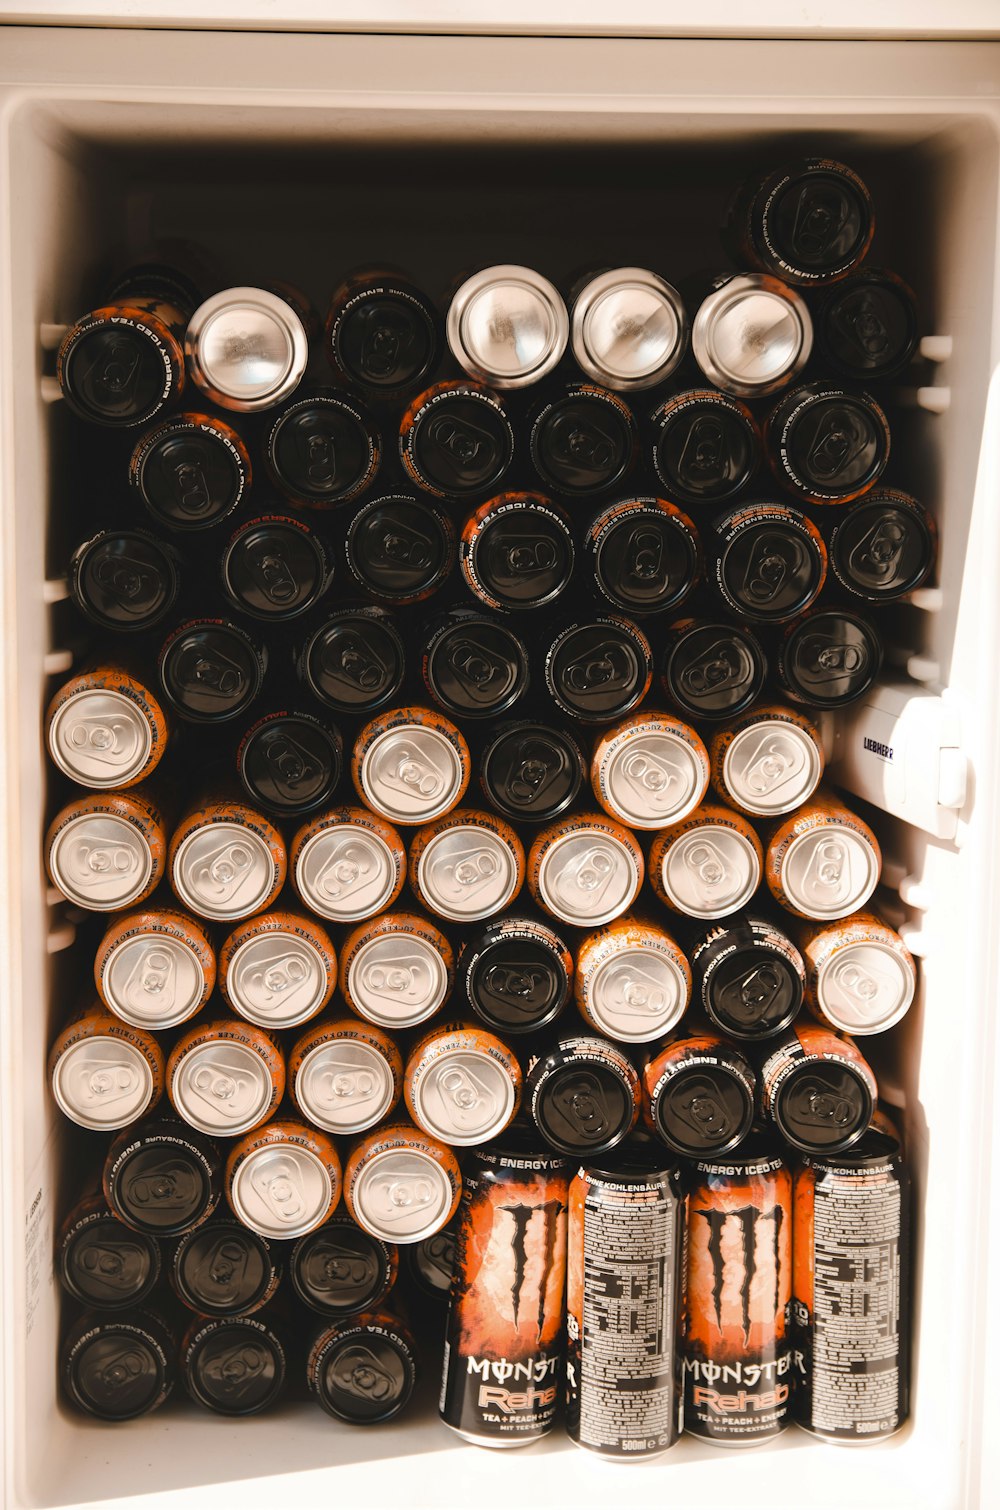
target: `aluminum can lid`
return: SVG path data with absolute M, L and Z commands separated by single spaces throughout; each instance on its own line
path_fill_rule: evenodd
M 182 840 L 173 858 L 172 885 L 178 897 L 196 913 L 211 920 L 226 921 L 246 917 L 265 904 L 274 889 L 274 863 L 269 849 L 263 838 L 239 823 L 217 822 L 194 830 Z
M 537 882 L 539 895 L 546 908 L 562 921 L 575 926 L 599 926 L 620 915 L 634 901 L 641 883 L 641 876 L 630 851 L 615 838 L 598 830 L 585 829 L 557 839 L 547 850 L 541 862 Z
M 353 1186 L 352 1199 L 359 1222 L 375 1235 L 391 1242 L 415 1242 L 436 1232 L 444 1223 L 453 1205 L 454 1190 L 447 1173 L 432 1155 L 419 1149 L 396 1148 L 383 1150 L 370 1158 L 359 1172 Z
M 166 1029 L 182 1023 L 196 1011 L 205 993 L 205 975 L 201 960 L 193 949 L 182 940 L 154 932 L 127 939 L 113 949 L 102 972 L 101 989 L 107 1004 L 116 1015 L 134 1026 L 153 1029 Z
M 448 311 L 446 331 L 448 344 L 456 359 L 469 375 L 507 389 L 533 384 L 556 366 L 566 348 L 570 321 L 562 298 L 552 283 L 534 270 L 517 265 L 498 265 L 467 278 L 455 294 Z
M 793 839 L 786 852 L 781 870 L 781 883 L 792 906 L 807 917 L 822 919 L 840 918 L 862 907 L 870 898 L 878 884 L 880 869 L 878 856 L 867 842 L 850 828 L 837 826 L 812 830 Z
M 661 866 L 661 882 L 670 905 L 686 915 L 701 918 L 713 918 L 725 916 L 746 904 L 756 890 L 761 878 L 761 868 L 758 854 L 749 840 L 742 835 L 720 825 L 708 824 L 681 835 L 669 848 Z
M 724 392 L 747 397 L 771 393 L 787 383 L 802 369 L 811 351 L 813 338 L 812 320 L 803 300 L 775 278 L 755 273 L 732 277 L 703 301 L 694 319 L 692 330 L 692 351 L 705 376 Z
M 354 1134 L 370 1129 L 385 1116 L 396 1100 L 396 1087 L 391 1068 L 375 1048 L 364 1042 L 347 1038 L 318 1045 L 304 1056 L 295 1078 L 295 1098 L 303 1113 L 311 1122 L 334 1134 Z
M 48 737 L 49 752 L 59 769 L 72 779 L 92 789 L 104 790 L 122 786 L 140 775 L 146 766 L 152 747 L 152 731 L 146 718 L 131 699 L 115 691 L 94 689 L 78 692 L 58 708 L 49 726 Z
M 366 798 L 377 811 L 391 821 L 406 824 L 422 824 L 442 815 L 455 805 L 464 789 L 466 774 L 459 753 L 445 734 L 431 727 L 414 725 L 387 729 L 378 735 L 365 752 L 360 768 L 360 784 Z
M 473 1146 L 497 1136 L 509 1123 L 515 1111 L 517 1089 L 509 1073 L 489 1054 L 469 1048 L 443 1055 L 411 1087 L 409 1095 L 414 1120 L 428 1132 L 453 1146 Z
M 330 1174 L 321 1159 L 310 1150 L 293 1145 L 268 1144 L 253 1150 L 242 1160 L 234 1175 L 229 1193 L 230 1204 L 240 1220 L 265 1237 L 282 1239 L 302 1236 L 320 1223 L 328 1210 L 334 1193 Z
M 388 845 L 382 838 L 347 822 L 327 828 L 311 837 L 302 847 L 295 865 L 295 881 L 305 903 L 322 916 L 339 922 L 356 921 L 373 915 L 389 903 L 396 887 L 396 863 Z
M 138 1047 L 116 1038 L 95 1036 L 78 1041 L 61 1054 L 53 1069 L 52 1091 L 58 1105 L 65 1115 L 82 1127 L 100 1131 L 121 1128 L 136 1120 L 149 1106 L 155 1091 L 152 1069 Z
M 726 751 L 722 765 L 723 780 L 728 790 L 743 809 L 760 816 L 776 816 L 788 813 L 810 798 L 822 777 L 822 757 L 814 741 L 807 732 L 784 720 L 760 721 L 736 734 Z
M 680 821 L 696 808 L 703 798 L 706 786 L 704 757 L 700 760 L 690 743 L 665 729 L 640 728 L 629 733 L 626 738 L 612 741 L 601 762 L 597 776 L 610 806 L 621 821 L 634 828 L 652 830 Z
M 856 1035 L 884 1031 L 899 1021 L 909 1008 L 915 992 L 915 974 L 908 960 L 897 951 L 875 940 L 851 942 L 837 951 L 822 964 L 817 975 L 816 995 L 825 1017 L 841 1030 Z
M 597 964 L 588 984 L 587 1003 L 588 1015 L 598 1029 L 617 1041 L 643 1043 L 659 1038 L 676 1024 L 684 1014 L 689 998 L 688 981 L 677 962 L 655 950 L 635 946 L 622 950 Z
M 213 1136 L 233 1136 L 250 1130 L 262 1120 L 273 1098 L 274 1086 L 269 1068 L 253 1049 L 228 1039 L 206 1042 L 190 1050 L 181 1061 L 170 1083 L 170 1099 L 184 1120 L 199 1130 Z
M 500 836 L 476 825 L 451 828 L 431 839 L 417 860 L 417 880 L 428 905 L 443 917 L 459 922 L 484 918 L 501 910 L 518 891 L 519 869 L 516 857 Z
M 226 975 L 226 991 L 233 1008 L 247 1020 L 269 1029 L 281 1029 L 295 1026 L 308 1020 L 318 1011 L 327 993 L 327 974 L 322 955 L 308 940 L 291 933 L 270 931 L 248 939 L 235 950 L 229 962 Z
M 153 859 L 149 844 L 132 823 L 115 815 L 85 813 L 65 824 L 56 836 L 49 852 L 49 865 L 54 882 L 69 900 L 85 908 L 106 911 L 121 909 L 144 895 L 152 873 Z
M 348 968 L 346 986 L 352 1002 L 359 1015 L 376 1024 L 395 1029 L 413 1026 L 427 1019 L 442 1005 L 448 990 L 448 971 L 438 949 L 428 940 L 413 934 L 392 933 L 375 937 L 361 947 L 353 957 Z

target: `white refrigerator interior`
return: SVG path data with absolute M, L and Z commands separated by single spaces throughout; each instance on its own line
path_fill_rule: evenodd
M 4 1450 L 10 1509 L 138 1500 L 146 1507 L 257 1506 L 611 1507 L 622 1504 L 954 1510 L 997 1502 L 989 1481 L 992 1383 L 1000 1213 L 991 1166 L 997 1007 L 1000 573 L 1000 289 L 1000 43 L 703 41 L 190 33 L 39 28 L 0 31 L 0 602 L 2 1118 Z M 59 1296 L 52 1272 L 53 1231 L 73 1191 L 73 1133 L 47 1095 L 44 1064 L 54 1025 L 86 984 L 91 965 L 64 904 L 46 889 L 39 844 L 47 808 L 39 719 L 54 676 L 73 664 L 62 585 L 77 501 L 88 486 L 67 443 L 72 430 L 51 375 L 56 330 L 92 305 L 107 261 L 160 237 L 182 236 L 222 254 L 244 284 L 284 275 L 324 300 L 346 268 L 390 259 L 435 292 L 449 272 L 496 261 L 527 262 L 563 284 L 582 264 L 653 266 L 674 281 L 724 264 L 714 228 L 746 169 L 816 149 L 852 164 L 872 188 L 880 222 L 874 262 L 897 269 L 916 287 L 929 354 L 894 430 L 891 481 L 925 500 L 941 524 L 940 588 L 888 613 L 892 681 L 936 702 L 909 712 L 897 689 L 891 704 L 912 764 L 886 784 L 858 753 L 861 725 L 835 728 L 834 779 L 889 810 L 877 815 L 889 882 L 875 900 L 921 960 L 921 995 L 903 1024 L 870 1048 L 885 1100 L 903 1119 L 917 1190 L 912 1420 L 890 1443 L 852 1451 L 821 1446 L 796 1429 L 754 1452 L 720 1452 L 687 1439 L 654 1464 L 614 1467 L 576 1449 L 561 1435 L 521 1453 L 489 1455 L 461 1443 L 436 1421 L 436 1377 L 400 1424 L 352 1431 L 306 1405 L 231 1423 L 184 1404 L 115 1428 L 70 1412 L 55 1387 Z

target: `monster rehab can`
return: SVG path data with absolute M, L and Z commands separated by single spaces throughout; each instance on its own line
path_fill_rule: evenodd
M 178 1359 L 189 1396 L 198 1404 L 221 1415 L 241 1417 L 259 1413 L 273 1405 L 283 1391 L 286 1371 L 285 1351 L 280 1338 L 268 1320 L 251 1317 L 213 1317 L 199 1316 L 192 1321 L 181 1341 Z
M 137 1027 L 159 1030 L 179 1025 L 195 1014 L 209 998 L 216 981 L 216 958 L 208 935 L 200 921 L 177 909 L 151 908 L 129 913 L 110 921 L 94 960 L 94 980 L 103 1002 L 119 1017 Z
M 697 1001 L 715 1026 L 737 1039 L 756 1040 L 772 1037 L 790 1025 L 797 1015 L 802 1004 L 806 970 L 800 953 L 792 941 L 766 917 L 744 914 L 731 922 L 717 924 L 694 943 L 690 956 Z
M 352 1425 L 372 1425 L 392 1419 L 404 1409 L 412 1394 L 417 1372 L 415 1346 L 408 1329 L 396 1316 L 382 1309 L 324 1327 L 311 1345 L 306 1370 L 307 1384 L 321 1406 L 333 1416 Z
M 641 712 L 599 735 L 591 762 L 591 781 L 596 799 L 610 816 L 634 828 L 655 830 L 686 818 L 704 799 L 709 781 L 709 758 L 704 743 L 694 729 L 667 713 Z
M 287 498 L 301 508 L 329 509 L 357 499 L 372 483 L 380 465 L 382 450 L 381 437 L 359 403 L 343 394 L 322 390 L 293 400 L 276 414 L 264 442 L 264 463 L 272 482 Z
M 307 908 L 334 922 L 352 922 L 372 916 L 391 904 L 400 893 L 406 876 L 406 852 L 396 829 L 365 808 L 346 806 L 328 810 L 311 819 L 295 834 L 289 847 L 289 873 L 293 885 Z
M 805 925 L 800 931 L 799 940 L 806 968 L 806 999 L 810 1012 L 829 1026 L 856 1036 L 886 1031 L 906 1015 L 916 991 L 916 967 L 913 958 L 898 934 L 870 912 L 859 912 L 834 923 Z
M 179 1240 L 170 1259 L 168 1275 L 173 1291 L 186 1307 L 200 1313 L 218 1316 L 247 1315 L 260 1309 L 272 1299 L 279 1286 L 282 1270 L 280 1259 L 266 1239 L 233 1218 L 227 1216 L 213 1219 Z
M 709 529 L 703 531 L 709 563 L 707 575 L 727 608 L 738 616 L 756 623 L 785 623 L 810 606 L 821 591 L 827 575 L 827 549 L 816 523 L 798 510 L 772 500 L 739 504 L 713 520 Z
M 454 1275 L 448 1316 L 440 1406 L 443 1421 L 470 1442 L 485 1446 L 519 1446 L 536 1440 L 552 1429 L 560 1392 L 564 1339 L 564 1298 L 569 1161 L 556 1155 L 533 1152 L 518 1142 L 499 1149 L 481 1150 L 474 1156 L 466 1178 L 458 1224 Z
M 563 509 L 538 492 L 507 492 L 497 495 L 469 516 L 463 525 L 459 549 L 460 569 L 470 593 L 495 610 L 522 611 L 549 603 L 565 589 L 573 572 L 574 549 L 569 520 Z
M 641 1144 L 607 1164 L 584 1165 L 569 1186 L 567 1285 L 567 1429 L 576 1443 L 609 1458 L 649 1458 L 662 1452 L 675 1443 L 681 1431 L 682 1391 L 677 1354 L 679 1321 L 683 1298 L 684 1202 L 676 1166 L 669 1163 L 660 1147 Z
M 841 1153 L 858 1142 L 871 1123 L 877 1100 L 877 1084 L 872 1070 L 850 1038 L 819 1025 L 800 1022 L 782 1034 L 760 1067 L 760 1093 L 762 1110 L 789 1144 L 809 1154 Z
M 695 1162 L 688 1194 L 688 1255 L 687 1300 L 683 1354 L 685 1381 L 684 1429 L 720 1445 L 749 1445 L 775 1437 L 788 1424 L 792 1381 L 791 1293 L 792 1281 L 792 1177 L 785 1161 L 763 1137 L 756 1137 L 736 1152 Z
M 334 561 L 325 539 L 302 520 L 270 511 L 242 522 L 225 547 L 220 562 L 222 591 L 237 610 L 268 623 L 281 623 L 307 612 L 325 593 L 333 577 Z
M 559 1016 L 569 1000 L 574 967 L 572 954 L 564 941 L 545 924 L 528 916 L 514 916 L 492 922 L 464 942 L 457 971 L 469 1005 L 485 1024 L 505 1035 L 524 1035 L 545 1026 Z
M 555 368 L 567 347 L 570 319 L 560 293 L 548 279 L 533 269 L 518 265 L 504 264 L 481 269 L 467 277 L 454 292 L 447 313 L 446 336 L 452 355 L 468 374 L 503 389 L 518 388 L 534 384 Z
M 824 751 L 818 728 L 802 713 L 787 706 L 769 705 L 756 707 L 714 733 L 709 748 L 713 786 L 722 800 L 749 816 L 772 817 L 787 814 L 812 797 L 824 771 Z
M 394 698 L 403 682 L 406 658 L 402 636 L 392 616 L 376 604 L 341 608 L 312 630 L 299 650 L 296 660 L 296 674 L 317 699 L 334 710 L 356 715 L 364 715 L 384 706 Z
M 177 1040 L 167 1062 L 167 1091 L 174 1108 L 189 1124 L 212 1137 L 230 1137 L 249 1132 L 274 1114 L 284 1094 L 286 1076 L 284 1059 L 278 1041 L 263 1029 L 241 1018 L 203 1020 Z
M 761 878 L 763 854 L 759 838 L 749 822 L 731 809 L 705 802 L 682 821 L 658 832 L 649 853 L 648 868 L 652 889 L 661 901 L 674 910 L 693 918 L 721 918 L 744 906 L 754 894 Z
M 404 469 L 412 482 L 425 491 L 442 498 L 482 496 L 500 484 L 514 456 L 514 432 L 502 400 L 489 388 L 477 383 L 454 381 L 434 385 L 413 399 L 401 418 L 399 437 L 399 456 Z
M 690 390 L 670 396 L 652 417 L 652 463 L 669 499 L 686 504 L 718 504 L 733 498 L 745 487 L 757 468 L 761 449 L 761 435 L 750 409 L 737 399 L 712 388 Z
M 575 983 L 576 1001 L 581 1014 L 590 1026 L 609 1038 L 628 1043 L 646 1043 L 658 1038 L 674 1026 L 687 1009 L 691 994 L 691 970 L 686 956 L 671 935 L 657 925 L 625 916 L 584 937 L 578 949 Z
M 266 1238 L 295 1239 L 324 1224 L 336 1208 L 341 1192 L 341 1167 L 337 1150 L 329 1136 L 290 1119 L 272 1121 L 252 1132 L 232 1146 L 226 1165 L 226 1193 L 232 1210 L 241 1222 Z
M 235 718 L 246 712 L 261 691 L 268 662 L 267 649 L 241 627 L 217 617 L 187 620 L 174 629 L 159 651 L 158 669 L 164 693 L 180 716 L 195 723 L 216 724 Z
M 369 1022 L 395 1030 L 417 1025 L 432 1016 L 445 1001 L 454 980 L 454 955 L 447 937 L 430 920 L 409 912 L 390 912 L 364 923 L 350 933 L 342 944 L 340 967 L 340 987 L 349 1009 Z
M 851 1152 L 830 1157 L 806 1156 L 796 1170 L 794 1190 L 794 1300 L 798 1346 L 796 1357 L 799 1370 L 794 1407 L 795 1419 L 811 1432 L 832 1441 L 872 1441 L 892 1435 L 906 1420 L 909 1408 L 909 1287 L 910 1181 L 899 1136 L 881 1112 Z
M 586 723 L 610 723 L 630 713 L 646 696 L 652 683 L 652 649 L 646 635 L 632 620 L 608 615 L 573 623 L 561 629 L 545 649 L 544 678 L 549 695 L 563 714 Z
M 399 1253 L 395 1245 L 375 1237 L 363 1230 L 347 1215 L 337 1214 L 322 1227 L 300 1239 L 294 1246 L 289 1261 L 289 1274 L 295 1292 L 312 1311 L 336 1320 L 366 1312 L 382 1304 L 395 1283 L 399 1266 Z
M 403 494 L 388 494 L 369 500 L 354 513 L 348 528 L 345 545 L 348 568 L 361 589 L 375 597 L 399 605 L 414 604 L 429 597 L 442 586 L 452 570 L 456 553 L 455 529 L 443 507 L 434 501 Z
M 215 921 L 231 922 L 261 911 L 274 902 L 286 879 L 287 855 L 283 837 L 267 817 L 241 800 L 205 801 L 187 813 L 172 835 L 168 859 L 168 874 L 171 886 L 181 902 L 201 917 Z
M 222 1192 L 222 1162 L 216 1144 L 177 1119 L 159 1119 L 144 1122 L 141 1128 L 127 1128 L 110 1144 L 103 1172 L 103 1190 L 110 1209 L 124 1223 L 135 1230 L 160 1237 L 178 1236 L 204 1223 L 218 1205 Z
M 622 1142 L 636 1125 L 641 1107 L 641 1085 L 636 1069 L 620 1048 L 600 1036 L 585 1035 L 562 1037 L 552 1048 L 530 1063 L 525 1083 L 525 1105 L 545 1142 L 562 1154 L 583 1158 L 610 1150 Z
M 627 614 L 651 614 L 678 607 L 696 585 L 702 570 L 702 553 L 698 532 L 689 517 L 669 501 L 655 496 L 636 496 L 603 507 L 589 525 L 583 543 L 583 553 L 596 593 Z
M 882 858 L 878 841 L 867 823 L 839 802 L 831 793 L 822 791 L 771 830 L 766 851 L 764 877 L 772 894 L 782 907 L 798 916 L 823 921 L 842 918 L 866 904 L 879 882 Z
M 173 547 L 144 530 L 130 529 L 105 529 L 77 546 L 69 563 L 68 580 L 71 599 L 80 612 L 101 628 L 119 633 L 139 633 L 164 619 L 174 606 L 181 591 L 181 558 Z
M 601 813 L 583 813 L 559 821 L 542 830 L 531 847 L 528 859 L 528 887 L 535 901 L 560 921 L 576 927 L 595 927 L 611 921 L 634 903 L 641 886 L 645 870 L 642 852 L 632 832 Z
M 725 393 L 747 399 L 760 398 L 786 386 L 803 369 L 813 346 L 813 329 L 809 310 L 803 298 L 781 280 L 765 274 L 729 273 L 716 280 L 698 308 L 692 324 L 691 345 L 693 359 L 709 382 Z
M 387 1115 L 397 1103 L 402 1089 L 403 1063 L 395 1041 L 379 1028 L 350 1017 L 312 1024 L 289 1051 L 287 1068 L 289 1094 L 305 1120 L 333 1134 L 350 1134 L 366 1131 Z
M 534 467 L 546 488 L 575 497 L 598 493 L 619 483 L 636 459 L 638 434 L 634 416 L 626 403 L 615 394 L 590 383 L 576 383 L 550 399 L 531 415 L 529 447 Z
M 403 1121 L 385 1124 L 354 1144 L 344 1170 L 344 1194 L 346 1210 L 365 1231 L 386 1241 L 400 1244 L 417 1242 L 445 1227 L 457 1211 L 462 1188 L 462 1174 L 453 1150 L 436 1138 Z
M 90 1311 L 76 1322 L 59 1351 L 62 1381 L 71 1404 L 103 1420 L 119 1422 L 150 1413 L 163 1403 L 172 1391 L 175 1375 L 176 1342 L 160 1317 L 144 1310 L 131 1310 L 110 1315 Z
M 751 1065 L 737 1047 L 710 1033 L 694 1031 L 684 1026 L 670 1036 L 658 1053 L 648 1059 L 643 1072 L 645 1121 L 670 1149 L 688 1159 L 725 1153 L 738 1145 L 751 1129 L 755 1108 L 756 1078 Z
M 207 529 L 234 514 L 251 482 L 252 470 L 250 454 L 238 433 L 218 417 L 198 412 L 185 412 L 172 416 L 141 436 L 129 461 L 129 482 L 154 520 L 170 529 L 184 531 Z
M 575 738 L 569 732 L 538 723 L 523 721 L 500 724 L 479 759 L 480 784 L 491 805 L 507 818 L 519 824 L 551 821 L 572 807 L 584 783 L 586 769 L 583 754 Z
M 447 1227 L 416 1243 L 407 1245 L 403 1251 L 406 1275 L 412 1286 L 423 1296 L 439 1305 L 446 1304 L 449 1297 L 454 1271 L 456 1236 L 456 1224 L 453 1220 Z
M 846 388 L 835 382 L 819 381 L 795 387 L 780 399 L 764 422 L 765 454 L 778 481 L 807 501 L 821 506 L 849 503 L 873 487 L 884 471 L 889 459 L 891 439 L 888 417 L 874 398 L 863 390 Z
M 438 323 L 434 308 L 423 293 L 393 269 L 365 268 L 350 272 L 332 294 L 325 323 L 325 352 L 333 368 L 351 382 L 373 391 L 373 397 L 388 398 L 420 383 L 434 367 L 439 349 Z
M 418 1041 L 407 1059 L 404 1086 L 405 1103 L 416 1125 L 452 1146 L 470 1146 L 489 1141 L 503 1132 L 516 1114 L 521 1098 L 522 1075 L 517 1059 L 500 1039 L 478 1026 L 452 1023 L 437 1027 Z
M 141 1304 L 154 1288 L 160 1276 L 161 1258 L 159 1245 L 151 1235 L 131 1230 L 116 1218 L 100 1190 L 86 1194 L 65 1217 L 57 1237 L 55 1266 L 57 1276 L 66 1291 L 78 1301 L 103 1311 L 120 1310 Z
M 815 709 L 830 709 L 848 705 L 864 695 L 878 676 L 884 658 L 880 633 L 870 619 L 842 608 L 832 609 L 815 606 L 786 627 L 780 642 L 775 667 L 776 679 L 788 696 Z
M 45 718 L 48 753 L 60 770 L 72 780 L 91 789 L 107 790 L 128 788 L 152 774 L 167 750 L 168 730 L 164 713 L 151 690 L 119 666 L 99 666 L 72 678 L 61 687 L 50 703 Z
M 417 831 L 410 845 L 410 880 L 415 895 L 427 908 L 449 921 L 469 922 L 487 918 L 509 906 L 520 891 L 525 871 L 524 847 L 514 831 L 505 821 L 490 812 L 461 807 Z
M 360 800 L 377 813 L 395 824 L 414 825 L 428 823 L 452 810 L 466 793 L 471 770 L 471 758 L 467 742 L 457 726 L 437 710 L 409 706 L 378 715 L 360 730 L 354 742 L 351 766 L 352 778 Z

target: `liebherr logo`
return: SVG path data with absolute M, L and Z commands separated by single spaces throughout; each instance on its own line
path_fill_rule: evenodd
M 736 1223 L 738 1227 L 742 1276 L 739 1288 L 742 1326 L 745 1341 L 749 1342 L 751 1285 L 757 1271 L 756 1250 L 756 1233 L 758 1223 L 769 1220 L 773 1222 L 772 1236 L 775 1280 L 774 1309 L 776 1315 L 780 1305 L 780 1237 L 784 1215 L 783 1208 L 777 1205 L 766 1211 L 750 1205 L 732 1211 L 698 1208 L 695 1213 L 705 1218 L 709 1231 L 707 1248 L 712 1264 L 713 1278 L 712 1299 L 717 1327 L 722 1330 L 722 1298 L 727 1265 L 732 1263 L 732 1253 L 724 1255 L 723 1244 L 727 1223 Z
M 541 1340 L 545 1317 L 545 1304 L 548 1276 L 554 1263 L 557 1232 L 557 1219 L 563 1207 L 559 1200 L 550 1200 L 538 1205 L 519 1203 L 497 1207 L 498 1211 L 509 1214 L 513 1224 L 510 1241 L 514 1259 L 514 1275 L 511 1292 L 515 1331 L 519 1325 L 519 1314 L 526 1274 L 528 1238 L 531 1222 L 537 1215 L 543 1223 L 542 1238 L 542 1258 L 538 1288 L 537 1332 Z

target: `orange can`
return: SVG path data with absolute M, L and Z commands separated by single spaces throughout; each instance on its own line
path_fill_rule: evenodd
M 607 923 L 631 906 L 639 892 L 644 875 L 643 854 L 634 836 L 627 828 L 602 813 L 585 813 L 556 821 L 541 831 L 529 850 L 527 882 L 532 898 L 552 915 L 571 926 L 586 927 Z
M 511 1123 L 520 1105 L 523 1078 L 517 1058 L 499 1038 L 480 1027 L 458 1022 L 435 1028 L 419 1040 L 407 1059 L 404 1084 L 405 1103 L 415 1123 L 424 1131 L 452 1146 L 476 1146 L 499 1135 Z
M 154 1036 L 121 1020 L 98 1003 L 83 1010 L 59 1034 L 49 1055 L 48 1074 L 53 1096 L 63 1113 L 81 1127 L 101 1131 L 125 1128 L 148 1112 L 160 1099 L 164 1086 L 164 1055 Z
M 654 893 L 670 908 L 689 917 L 712 919 L 726 916 L 745 905 L 757 889 L 763 869 L 763 850 L 756 832 L 746 819 L 730 808 L 706 802 L 680 823 L 674 825 L 656 836 L 649 853 L 649 874 Z
M 380 1029 L 350 1017 L 313 1024 L 295 1043 L 288 1058 L 288 1089 L 299 1112 L 311 1123 L 333 1134 L 357 1134 L 375 1125 L 395 1108 L 402 1090 L 403 1062 L 395 1041 Z
M 125 1022 L 155 1030 L 177 1026 L 198 1012 L 210 996 L 216 981 L 216 958 L 209 936 L 200 922 L 178 909 L 158 908 L 129 913 L 111 921 L 99 946 L 94 963 L 95 985 L 104 1004 Z
M 173 1107 L 188 1124 L 211 1136 L 235 1136 L 251 1131 L 274 1114 L 284 1093 L 286 1076 L 283 1057 L 277 1041 L 262 1029 L 241 1019 L 216 1019 L 189 1030 L 176 1043 L 167 1061 L 166 1088 Z
M 323 917 L 338 922 L 353 922 L 373 916 L 396 901 L 407 875 L 406 852 L 397 830 L 382 818 L 362 807 L 342 806 L 314 816 L 295 833 L 289 849 L 289 870 L 293 886 L 306 906 Z
M 455 957 L 448 939 L 434 923 L 416 913 L 387 913 L 360 925 L 345 938 L 340 957 L 340 987 L 350 1011 L 369 1022 L 393 1029 L 412 1027 L 432 1016 L 450 995 L 455 975 Z
M 455 1153 L 442 1141 L 402 1120 L 381 1126 L 353 1146 L 344 1170 L 344 1198 L 348 1211 L 359 1226 L 372 1235 L 397 1244 L 415 1243 L 443 1229 L 456 1212 L 462 1189 L 461 1172 Z
M 499 484 L 511 464 L 515 447 L 514 430 L 501 398 L 483 383 L 459 380 L 435 384 L 416 396 L 406 408 L 401 418 L 398 443 L 401 463 L 410 480 L 425 491 L 442 498 L 481 496 Z
M 824 1024 L 857 1036 L 886 1031 L 903 1017 L 912 1003 L 916 988 L 916 965 L 900 936 L 871 912 L 859 911 L 837 922 L 805 924 L 799 931 L 799 944 L 806 967 L 806 1006 Z
M 266 1238 L 294 1239 L 322 1225 L 336 1210 L 342 1187 L 340 1159 L 333 1141 L 325 1134 L 295 1119 L 274 1120 L 246 1135 L 232 1147 L 226 1165 L 225 1188 L 230 1207 L 240 1221 Z
M 721 800 L 746 815 L 771 818 L 788 813 L 812 797 L 822 777 L 825 761 L 822 741 L 816 725 L 802 713 L 783 704 L 757 706 L 714 734 L 709 749 L 712 783 Z
M 574 987 L 577 1004 L 583 1018 L 600 1033 L 620 1042 L 648 1043 L 668 1032 L 681 1019 L 690 1001 L 693 975 L 686 955 L 670 934 L 656 925 L 625 916 L 588 935 L 579 946 Z
M 314 1017 L 327 1006 L 333 994 L 337 977 L 337 958 L 329 935 L 316 921 L 302 914 L 276 910 L 256 916 L 240 924 L 228 937 L 219 952 L 219 987 L 228 1006 L 243 1018 L 272 1030 L 298 1026 Z
M 864 906 L 874 892 L 880 878 L 882 858 L 879 844 L 870 826 L 827 791 L 821 790 L 814 799 L 769 831 L 764 874 L 771 893 L 781 906 L 798 916 L 823 921 L 842 918 Z
M 287 852 L 283 837 L 267 817 L 239 799 L 207 801 L 187 813 L 172 836 L 169 853 L 169 880 L 177 897 L 199 915 L 213 921 L 234 921 L 260 911 L 272 904 L 284 883 L 287 870 Z
M 45 835 L 45 851 L 49 878 L 68 900 L 85 909 L 113 912 L 144 900 L 153 892 L 164 874 L 167 848 L 164 814 L 144 787 L 129 791 L 90 795 L 70 801 L 56 816 Z
M 522 843 L 510 825 L 496 815 L 483 810 L 460 808 L 418 830 L 410 845 L 410 882 L 419 901 L 435 914 L 456 922 L 475 921 L 503 911 L 517 895 L 524 881 L 525 861 Z
M 435 710 L 411 706 L 379 714 L 363 727 L 355 740 L 352 757 L 352 778 L 359 797 L 373 811 L 392 822 L 405 825 L 427 823 L 455 809 L 467 790 L 471 771 L 471 756 L 465 739 L 455 724 Z
M 129 789 L 152 774 L 165 753 L 169 732 L 163 709 L 151 690 L 120 666 L 99 665 L 68 680 L 51 699 L 45 719 L 48 752 L 58 768 L 71 779 L 92 790 Z
M 591 764 L 591 780 L 596 801 L 614 819 L 635 829 L 654 830 L 683 819 L 702 802 L 708 787 L 710 772 L 708 750 L 695 730 L 669 713 L 643 712 L 631 716 L 598 736 Z

